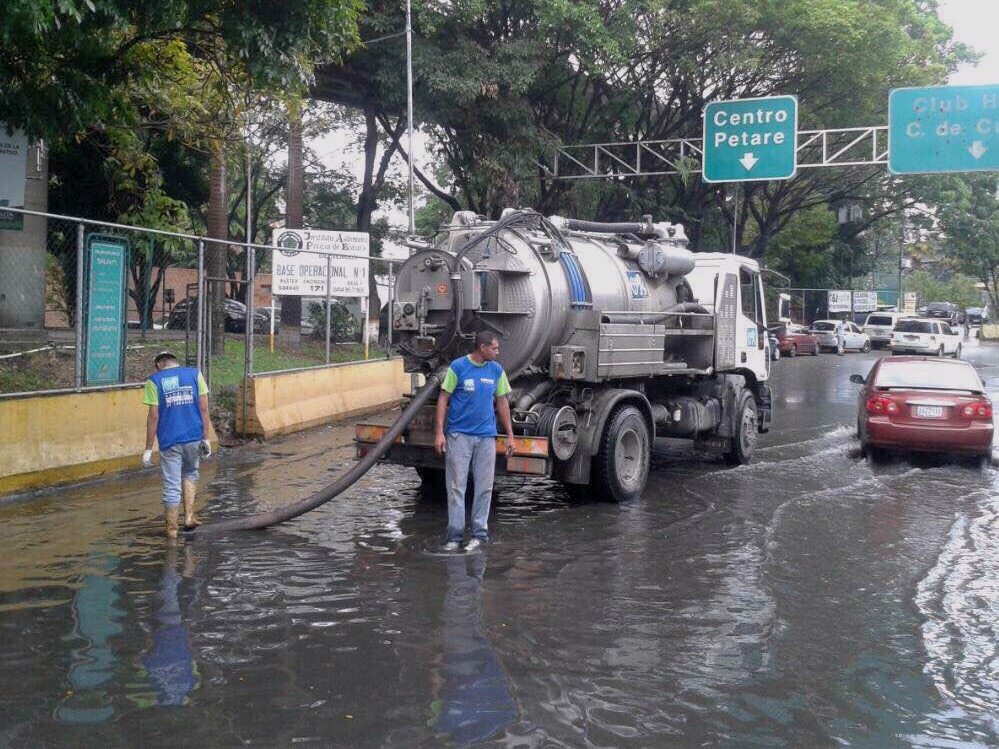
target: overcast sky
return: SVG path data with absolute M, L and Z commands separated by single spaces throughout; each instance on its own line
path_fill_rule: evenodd
M 955 39 L 969 45 L 979 52 L 985 53 L 977 67 L 964 66 L 951 76 L 949 83 L 955 85 L 999 84 L 999 27 L 999 3 L 994 0 L 939 0 L 939 14 L 942 20 L 953 28 Z

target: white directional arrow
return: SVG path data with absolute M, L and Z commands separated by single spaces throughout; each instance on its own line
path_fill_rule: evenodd
M 739 161 L 744 167 L 748 171 L 752 169 L 759 160 L 751 152 L 747 152 Z
M 988 149 L 981 141 L 975 140 L 972 144 L 968 149 L 971 154 L 976 160 L 986 153 Z

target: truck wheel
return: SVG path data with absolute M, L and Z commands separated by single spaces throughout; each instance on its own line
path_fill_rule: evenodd
M 744 465 L 751 461 L 755 446 L 758 432 L 758 410 L 753 396 L 748 392 L 744 391 L 740 399 L 737 414 L 736 432 L 732 440 L 732 450 L 723 455 L 730 465 Z
M 648 476 L 651 458 L 651 439 L 648 426 L 641 412 L 634 406 L 626 405 L 616 410 L 608 420 L 601 437 L 600 447 L 594 463 L 597 487 L 601 495 L 616 502 L 625 502 L 639 497 L 645 485 Z

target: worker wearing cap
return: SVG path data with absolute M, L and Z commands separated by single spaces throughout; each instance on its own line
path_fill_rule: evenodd
M 211 456 L 211 447 L 209 439 L 208 386 L 197 368 L 180 366 L 175 354 L 164 350 L 154 358 L 156 370 L 145 383 L 143 402 L 148 408 L 145 450 L 141 459 L 147 467 L 152 465 L 152 451 L 154 439 L 158 442 L 163 483 L 163 497 L 166 519 L 166 532 L 169 539 L 176 539 L 178 532 L 180 503 L 183 498 L 185 515 L 184 530 L 193 530 L 199 523 L 195 516 L 194 507 L 199 472 L 200 458 Z

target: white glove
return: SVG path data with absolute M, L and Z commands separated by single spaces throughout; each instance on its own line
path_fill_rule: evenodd
M 145 450 L 142 454 L 142 464 L 146 467 L 152 467 L 152 450 Z
M 211 445 L 209 440 L 202 440 L 200 447 L 200 454 L 202 458 L 209 458 L 212 454 L 212 450 Z

